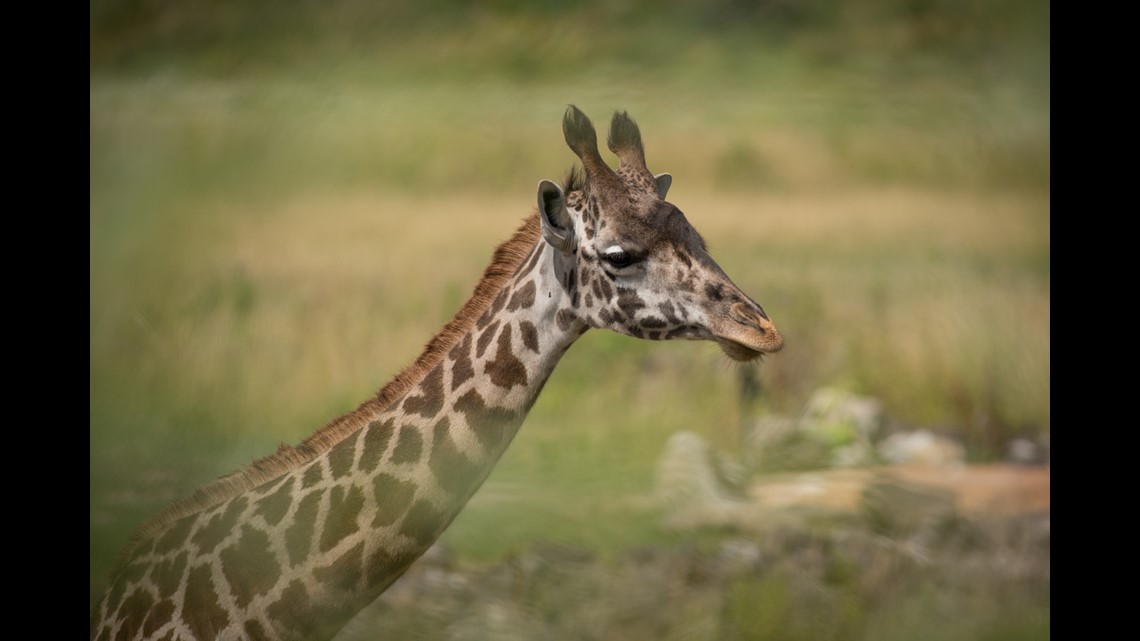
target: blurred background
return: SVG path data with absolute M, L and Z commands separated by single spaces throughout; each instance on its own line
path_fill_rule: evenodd
M 709 343 L 649 343 L 597 331 L 586 334 L 567 354 L 487 484 L 422 562 L 342 633 L 341 639 L 1043 639 L 1049 637 L 1050 163 L 1049 5 L 1039 0 L 612 0 L 228 1 L 92 0 L 90 46 L 90 530 L 92 606 L 106 584 L 109 565 L 134 528 L 170 501 L 351 411 L 411 361 L 467 297 L 494 249 L 532 209 L 539 179 L 559 180 L 576 160 L 563 141 L 560 120 L 568 103 L 580 106 L 603 132 L 613 110 L 628 110 L 641 126 L 649 168 L 675 176 L 669 196 L 703 235 L 724 270 L 766 309 L 786 338 L 785 349 L 756 367 L 740 367 Z

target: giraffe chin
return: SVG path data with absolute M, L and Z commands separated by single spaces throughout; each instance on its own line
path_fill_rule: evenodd
M 783 339 L 773 324 L 765 319 L 756 328 L 744 327 L 737 325 L 729 327 L 726 331 L 714 333 L 712 337 L 727 356 L 739 362 L 747 362 L 759 359 L 765 354 L 779 352 L 783 346 Z
M 765 352 L 751 348 L 737 342 L 727 339 L 717 337 L 716 341 L 724 353 L 732 359 L 739 362 L 750 362 L 758 359 L 762 360 Z

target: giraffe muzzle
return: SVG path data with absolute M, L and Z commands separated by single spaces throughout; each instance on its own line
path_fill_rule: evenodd
M 735 360 L 745 362 L 760 358 L 763 354 L 777 352 L 783 347 L 783 340 L 774 323 L 767 317 L 759 306 L 754 307 L 745 303 L 738 302 L 732 304 L 722 321 L 714 328 L 715 340 L 727 356 Z

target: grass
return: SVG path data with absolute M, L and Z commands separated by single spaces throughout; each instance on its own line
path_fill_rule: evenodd
M 786 336 L 787 347 L 761 366 L 762 412 L 795 413 L 817 386 L 838 385 L 881 398 L 898 421 L 956 432 L 976 459 L 998 456 L 1006 438 L 1050 430 L 1050 215 L 1048 53 L 990 48 L 990 56 L 917 48 L 903 57 L 906 29 L 838 56 L 818 29 L 781 34 L 676 22 L 619 30 L 574 21 L 552 28 L 547 14 L 490 12 L 425 29 L 384 27 L 385 38 L 322 36 L 229 13 L 187 14 L 142 3 L 157 21 L 94 17 L 91 80 L 91 592 L 133 527 L 170 500 L 351 410 L 409 362 L 466 298 L 491 251 L 531 209 L 538 180 L 559 178 L 574 160 L 558 129 L 566 103 L 576 102 L 600 124 L 614 108 L 628 109 L 643 127 L 650 167 L 675 175 L 670 197 L 704 235 L 725 272 L 762 303 Z M 660 536 L 653 513 L 617 509 L 610 528 L 592 529 L 588 515 L 615 508 L 608 498 L 648 492 L 655 461 L 670 433 L 688 428 L 731 451 L 744 416 L 737 400 L 738 370 L 710 344 L 648 343 L 591 331 L 567 354 L 488 484 L 507 498 L 477 498 L 443 537 L 464 557 L 491 560 L 541 537 L 607 550 Z
M 154 494 L 137 511 L 113 520 L 115 535 L 92 537 L 112 548 L 123 530 L 159 504 L 272 449 L 279 441 L 296 442 L 325 421 L 355 406 L 409 361 L 459 304 L 495 243 L 515 225 L 530 199 L 358 195 L 307 196 L 269 211 L 221 204 L 202 208 L 198 225 L 173 227 L 137 251 L 164 255 L 107 275 L 108 288 L 95 290 L 92 332 L 92 492 L 94 512 L 111 488 L 134 488 L 148 476 L 121 471 L 122 460 L 149 461 L 155 470 L 178 470 L 171 490 Z M 760 367 L 767 411 L 794 413 L 817 385 L 835 380 L 883 398 L 892 414 L 919 423 L 943 423 L 976 429 L 973 412 L 991 412 L 1013 425 L 1048 425 L 1048 278 L 1039 269 L 1049 239 L 1038 220 L 1040 203 L 1025 198 L 914 193 L 867 194 L 838 198 L 695 195 L 679 186 L 674 199 L 703 231 L 724 268 L 763 303 L 787 334 L 788 348 Z M 648 490 L 656 457 L 674 430 L 693 429 L 726 450 L 734 447 L 739 423 L 736 370 L 712 345 L 640 343 L 617 335 L 590 332 L 567 354 L 493 478 L 550 488 L 574 488 L 587 495 Z M 481 530 L 474 512 L 469 531 L 465 512 L 450 532 L 458 542 Z M 406 224 L 382 211 L 415 212 Z M 541 523 L 525 520 L 515 527 L 530 533 Z M 851 243 L 852 234 L 861 233 L 868 243 Z

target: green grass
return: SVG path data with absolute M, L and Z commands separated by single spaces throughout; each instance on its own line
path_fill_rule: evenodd
M 677 2 L 672 19 L 636 26 L 637 13 L 614 9 L 613 22 L 551 20 L 551 9 L 423 16 L 352 15 L 362 7 L 342 2 L 345 14 L 278 24 L 235 9 L 193 14 L 143 1 L 133 14 L 114 2 L 95 13 L 91 48 L 91 567 L 93 592 L 131 529 L 168 501 L 349 411 L 409 362 L 466 298 L 492 250 L 532 208 L 538 180 L 559 177 L 575 161 L 562 139 L 559 121 L 567 103 L 579 104 L 600 125 L 614 108 L 628 109 L 642 126 L 650 168 L 675 175 L 670 197 L 704 235 L 725 272 L 763 304 L 787 338 L 786 349 L 761 365 L 762 411 L 794 414 L 817 386 L 839 385 L 883 399 L 890 415 L 908 423 L 954 430 L 979 458 L 993 457 L 1009 436 L 1050 430 L 1050 249 L 1048 51 L 1021 17 L 1008 40 L 967 29 L 975 47 L 956 41 L 922 47 L 892 18 L 880 39 L 856 30 L 837 40 L 830 19 L 811 17 L 813 28 L 774 31 L 722 19 Z M 737 369 L 710 344 L 642 342 L 592 331 L 567 354 L 491 479 L 506 499 L 477 499 L 444 536 L 463 556 L 489 560 L 544 537 L 606 550 L 661 536 L 652 511 L 613 508 L 612 498 L 644 495 L 665 442 L 675 430 L 692 430 L 731 451 L 741 420 Z M 966 9 L 949 9 L 924 27 L 940 34 Z M 611 510 L 609 528 L 587 525 L 598 510 Z

